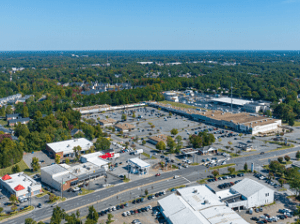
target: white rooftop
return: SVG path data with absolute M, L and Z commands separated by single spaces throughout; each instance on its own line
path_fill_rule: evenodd
M 13 189 L 19 185 L 21 185 L 25 188 L 24 190 L 28 191 L 28 188 L 31 188 L 35 186 L 41 186 L 41 184 L 37 182 L 30 177 L 25 174 L 22 172 L 20 173 L 19 173 L 8 175 L 12 178 L 10 179 L 5 181 L 6 184 L 9 185 L 10 188 Z
M 105 160 L 97 157 L 92 158 L 88 159 L 88 163 L 89 162 L 95 165 L 100 167 L 108 164 L 109 163 Z
M 212 192 L 204 185 L 199 185 L 201 186 L 197 186 L 179 189 L 177 191 L 179 195 L 173 194 L 162 199 L 158 201 L 159 204 L 162 208 L 165 216 L 174 224 L 238 224 L 245 224 L 249 222 L 247 222 L 230 208 L 226 206 L 225 202 L 221 202 L 217 195 Z
M 264 188 L 266 188 L 270 191 L 274 191 L 273 190 L 260 183 L 248 178 L 244 178 L 242 181 L 236 184 L 231 187 L 232 190 L 237 192 L 248 198 L 257 192 Z
M 252 101 L 248 100 L 240 99 L 232 98 L 232 104 L 242 106 L 249 103 L 252 103 Z M 227 97 L 223 97 L 219 98 L 212 98 L 211 100 L 216 102 L 223 103 L 231 104 L 231 98 Z
M 229 197 L 235 195 L 229 191 L 231 190 L 229 189 L 225 189 L 227 190 L 224 190 L 216 192 L 216 194 L 219 198 L 220 199 L 228 198 Z
M 52 143 L 47 143 L 48 147 L 50 147 L 53 151 L 57 153 L 59 152 L 63 152 L 66 154 L 75 152 L 73 150 L 74 147 L 80 146 L 82 149 L 82 151 L 89 150 L 92 145 L 93 147 L 93 143 L 90 141 L 84 138 L 80 138 L 78 139 L 74 139 L 63 141 Z
M 103 153 L 99 151 L 97 152 L 86 154 L 81 155 L 81 157 L 88 159 L 87 160 L 92 158 L 99 157 L 101 155 L 103 155 Z
M 135 165 L 140 167 L 141 168 L 151 167 L 149 166 L 151 165 L 142 160 L 138 158 L 133 158 L 129 160 L 130 163 L 135 164 Z

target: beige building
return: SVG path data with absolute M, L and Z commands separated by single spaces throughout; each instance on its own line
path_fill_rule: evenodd
M 99 124 L 104 127 L 111 126 L 115 125 L 116 124 L 116 120 L 115 120 L 111 118 L 106 118 L 108 119 L 99 120 Z
M 115 125 L 116 130 L 119 131 L 127 132 L 132 130 L 136 127 L 134 125 L 127 123 L 119 123 Z
M 147 137 L 149 138 L 149 142 L 155 145 L 159 142 L 162 141 L 166 144 L 167 140 L 167 137 L 169 136 L 163 134 L 159 135 L 156 135 Z

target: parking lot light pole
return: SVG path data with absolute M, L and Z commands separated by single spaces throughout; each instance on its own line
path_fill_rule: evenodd
M 62 178 L 61 191 L 61 200 L 63 197 L 63 178 Z

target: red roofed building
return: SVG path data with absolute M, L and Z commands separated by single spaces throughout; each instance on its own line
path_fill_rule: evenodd
M 27 175 L 22 172 L 18 173 L 9 175 L 7 174 L 0 178 L 0 187 L 5 190 L 11 194 L 15 195 L 19 200 L 19 201 L 23 201 L 29 197 L 30 195 L 33 196 L 42 193 L 42 191 L 41 184 L 37 182 L 33 179 Z
M 13 179 L 7 174 L 3 176 L 2 179 L 2 180 L 7 181 L 5 180 Z

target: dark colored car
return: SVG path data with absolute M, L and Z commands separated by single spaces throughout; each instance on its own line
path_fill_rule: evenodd
M 122 203 L 122 205 L 120 205 L 120 208 L 123 209 L 125 207 Z
M 134 215 L 136 213 L 132 210 L 130 211 L 131 215 Z
M 140 202 L 143 202 L 144 200 L 144 198 L 142 198 L 141 197 Z
M 42 204 L 40 203 L 36 206 L 39 208 L 43 207 L 42 206 Z
M 143 211 L 140 209 L 138 209 L 138 213 L 141 213 Z
M 251 217 L 251 220 L 258 221 L 259 221 L 259 218 L 255 217 Z

